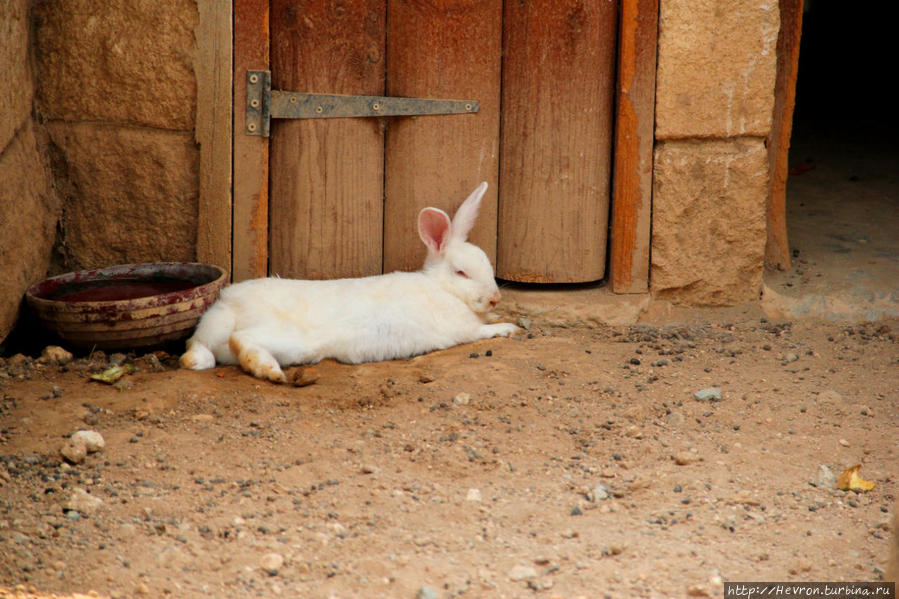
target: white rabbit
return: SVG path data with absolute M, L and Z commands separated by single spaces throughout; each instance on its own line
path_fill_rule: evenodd
M 501 298 L 488 257 L 480 248 L 466 241 L 477 216 L 488 183 L 484 182 L 461 204 L 452 221 L 443 210 L 425 207 L 418 216 L 418 232 L 428 251 L 423 269 L 417 272 L 399 272 L 362 278 L 317 281 L 265 278 L 246 281 L 225 288 L 218 300 L 202 317 L 180 360 L 182 367 L 196 370 L 237 363 L 251 375 L 276 382 L 286 382 L 281 365 L 313 363 L 329 357 L 349 364 L 403 358 L 495 336 L 509 336 L 518 329 L 511 323 L 484 324 L 488 313 Z

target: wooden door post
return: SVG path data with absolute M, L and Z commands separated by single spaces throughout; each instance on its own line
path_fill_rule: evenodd
M 234 0 L 233 154 L 233 217 L 232 278 L 235 282 L 246 279 L 266 276 L 268 267 L 268 137 L 245 135 L 246 70 L 269 70 L 269 0 Z
M 621 7 L 618 64 L 618 83 L 612 206 L 610 274 L 611 289 L 616 293 L 644 293 L 648 291 L 649 276 L 653 149 L 658 16 L 658 0 L 623 0 Z

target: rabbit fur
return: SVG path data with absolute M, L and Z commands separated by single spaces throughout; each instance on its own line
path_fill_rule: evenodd
M 253 376 L 275 382 L 286 382 L 281 366 L 319 362 L 326 357 L 353 364 L 407 357 L 482 339 L 513 334 L 518 328 L 510 323 L 487 324 L 485 319 L 500 297 L 489 259 L 481 249 L 466 240 L 475 221 L 488 183 L 484 182 L 462 204 L 452 220 L 440 208 L 423 208 L 418 217 L 419 235 L 428 249 L 423 269 L 416 272 L 397 272 L 376 276 L 330 280 L 298 280 L 262 277 L 225 287 L 216 303 L 203 315 L 180 360 L 183 368 L 200 370 L 214 367 L 216 363 L 237 364 Z

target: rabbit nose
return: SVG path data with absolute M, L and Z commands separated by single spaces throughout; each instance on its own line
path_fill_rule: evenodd
M 495 307 L 498 303 L 501 297 L 501 293 L 497 290 L 490 298 L 488 301 L 491 307 L 491 308 Z

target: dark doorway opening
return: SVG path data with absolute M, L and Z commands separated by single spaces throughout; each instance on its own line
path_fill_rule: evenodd
M 786 217 L 791 266 L 786 272 L 769 273 L 766 284 L 776 293 L 792 299 L 794 316 L 817 315 L 826 317 L 876 318 L 897 313 L 899 270 L 899 130 L 893 80 L 895 50 L 893 16 L 866 10 L 847 10 L 846 5 L 829 0 L 805 0 L 786 193 Z

